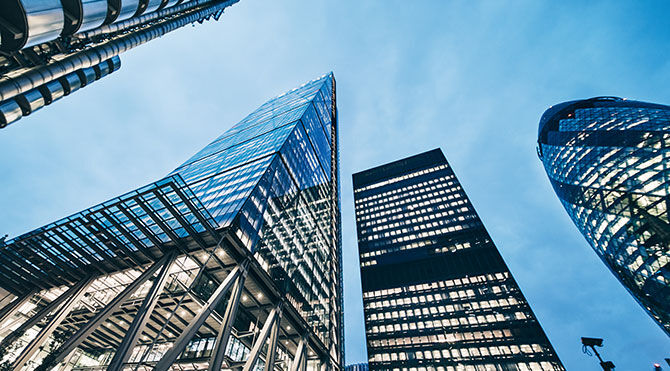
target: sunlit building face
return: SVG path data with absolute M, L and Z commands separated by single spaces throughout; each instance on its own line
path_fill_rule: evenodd
M 354 174 L 354 192 L 369 365 L 371 370 L 564 370 L 549 341 L 441 151 L 437 149 Z
M 670 106 L 633 101 L 612 97 L 601 97 L 591 99 L 567 102 L 552 107 L 545 112 L 540 121 L 538 144 L 538 153 L 556 193 L 571 218 L 600 258 L 669 336 L 670 334 L 670 226 L 668 219 L 669 186 Z

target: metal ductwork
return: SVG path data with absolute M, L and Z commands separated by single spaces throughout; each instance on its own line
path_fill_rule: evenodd
M 0 18 L 0 50 L 8 52 L 19 50 L 55 40 L 62 36 L 69 36 L 107 26 L 132 20 L 129 24 L 136 25 L 197 6 L 205 3 L 218 4 L 225 3 L 229 6 L 238 1 L 220 1 L 202 0 L 198 1 L 180 0 L 3 0 L 2 7 L 3 14 Z M 160 9 L 166 10 L 178 4 L 183 5 L 178 10 L 156 14 Z M 108 27 L 107 32 L 112 32 L 120 27 Z M 107 33 L 103 31 L 85 35 L 87 36 Z M 143 15 L 148 17 L 139 20 Z
M 62 0 L 66 14 L 71 14 L 72 18 L 69 24 L 66 23 L 63 35 L 71 35 L 75 33 L 90 30 L 101 26 L 106 19 L 109 7 L 108 0 Z
M 185 11 L 207 2 L 207 0 L 199 0 L 191 1 L 183 4 L 175 5 L 180 1 L 176 0 L 169 0 L 165 6 L 159 11 L 144 14 L 140 16 L 134 17 L 124 21 L 106 25 L 97 28 L 93 30 L 75 35 L 75 37 L 82 39 L 87 39 L 102 35 L 121 31 L 149 22 Z
M 119 69 L 120 67 L 120 59 L 117 55 L 92 67 L 81 69 L 54 80 L 11 98 L 0 103 L 0 129 L 16 121 L 24 116 L 30 115 L 44 106 L 52 103 L 57 100 L 78 90 L 82 87 L 87 85 Z
M 23 115 L 20 107 L 16 100 L 10 98 L 10 100 L 0 103 L 0 127 L 3 127 L 7 125 L 12 122 L 19 120 Z
M 142 30 L 127 34 L 81 51 L 65 55 L 54 56 L 54 61 L 48 64 L 21 71 L 18 75 L 8 74 L 4 79 L 0 80 L 0 101 L 4 101 L 39 86 L 82 68 L 90 67 L 102 61 L 118 55 L 137 46 L 159 37 L 173 30 L 213 14 L 229 5 L 230 1 L 204 7 L 199 10 L 191 10 L 182 15 L 159 22 Z
M 218 19 L 224 9 L 240 0 L 3 0 L 0 22 L 0 77 L 0 128 L 5 126 L 63 97 L 118 69 L 120 65 L 119 54 L 188 24 L 212 18 Z
M 1 46 L 2 50 L 18 50 L 26 46 L 31 46 L 53 40 L 59 37 L 64 28 L 65 18 L 62 5 L 60 0 L 7 0 L 2 2 L 2 14 L 0 21 Z

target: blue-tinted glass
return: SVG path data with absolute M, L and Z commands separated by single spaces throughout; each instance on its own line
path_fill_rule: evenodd
M 667 267 L 670 262 L 670 228 L 668 210 L 668 201 L 670 194 L 670 172 L 666 166 L 670 159 L 670 107 L 613 98 L 596 98 L 587 100 L 562 103 L 547 110 L 540 123 L 538 150 L 550 180 L 565 209 L 599 256 L 642 305 L 662 326 L 670 335 L 670 271 Z

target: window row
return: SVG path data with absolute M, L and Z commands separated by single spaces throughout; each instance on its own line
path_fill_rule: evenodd
M 481 286 L 465 289 L 444 290 L 440 292 L 432 294 L 425 294 L 406 296 L 401 296 L 397 295 L 392 298 L 381 297 L 377 300 L 368 300 L 364 299 L 365 309 L 388 308 L 399 306 L 412 305 L 437 302 L 449 302 L 466 299 L 472 299 L 483 296 L 487 296 L 490 294 L 508 294 L 516 291 L 512 285 L 500 284 L 499 285 Z
M 368 334 L 376 334 L 393 333 L 399 331 L 411 331 L 429 329 L 442 329 L 460 326 L 473 326 L 524 320 L 531 316 L 523 312 L 517 311 L 518 312 L 500 313 L 484 315 L 461 317 L 454 317 L 447 319 L 441 319 L 399 323 L 391 324 L 369 326 Z
M 519 305 L 520 303 L 516 298 L 512 297 L 506 298 L 476 301 L 460 304 L 452 304 L 437 306 L 397 310 L 384 312 L 368 313 L 365 318 L 370 321 L 397 319 L 404 319 L 408 317 L 419 316 L 434 316 L 438 314 L 459 312 L 466 311 L 473 315 L 475 311 L 497 308 L 504 308 Z
M 565 370 L 557 365 L 546 361 L 544 362 L 523 362 L 507 363 L 503 366 L 499 363 L 494 364 L 490 363 L 482 363 L 475 365 L 467 365 L 461 364 L 457 366 L 433 366 L 409 367 L 398 367 L 391 369 L 394 371 L 499 371 L 505 369 L 500 367 L 506 367 L 507 370 L 526 371 L 548 371 Z
M 381 198 L 385 198 L 391 195 L 398 193 L 403 193 L 410 190 L 419 188 L 420 185 L 424 185 L 438 183 L 443 183 L 453 179 L 454 181 L 455 179 L 454 173 L 439 177 L 434 177 L 426 181 L 426 182 L 410 184 L 398 188 L 394 188 L 387 191 L 372 194 L 366 197 L 359 198 L 355 200 L 355 204 L 366 202 L 372 200 L 376 200 Z
M 445 359 L 457 361 L 459 360 L 480 359 L 486 357 L 499 357 L 538 353 L 543 353 L 542 348 L 539 344 L 524 344 L 522 345 L 507 345 L 483 347 L 455 348 L 449 349 L 417 350 L 419 351 L 378 353 L 370 356 L 370 362 L 381 362 L 423 360 L 433 360 Z
M 378 206 L 368 207 L 364 205 L 355 207 L 359 216 L 363 216 L 367 214 L 373 214 L 379 211 L 384 211 L 397 212 L 407 208 L 411 209 L 441 202 L 445 202 L 458 199 L 465 198 L 463 192 L 459 191 L 443 191 L 435 191 L 418 196 L 410 196 L 397 201 L 386 202 L 379 205 Z
M 505 341 L 512 338 L 512 332 L 508 329 L 502 329 L 498 330 L 468 331 L 449 333 L 441 333 L 429 335 L 412 336 L 404 337 L 388 338 L 368 341 L 371 348 L 406 346 L 419 346 L 423 344 L 435 345 L 439 343 L 447 343 L 483 341 L 494 342 Z
M 452 175 L 447 175 L 442 177 L 430 179 L 423 182 L 404 186 L 400 188 L 396 188 L 385 192 L 378 193 L 356 200 L 354 204 L 358 207 L 359 205 L 365 208 L 371 207 L 376 204 L 383 204 L 392 201 L 410 196 L 416 196 L 424 194 L 430 191 L 435 191 L 442 188 L 456 186 L 447 190 L 453 192 L 463 189 L 455 181 L 455 177 Z
M 405 286 L 364 292 L 363 295 L 364 298 L 385 297 L 392 294 L 400 294 L 406 292 L 424 292 L 449 287 L 455 287 L 471 285 L 482 283 L 502 282 L 508 279 L 510 276 L 508 272 L 500 272 L 496 273 L 493 273 L 447 280 Z
M 354 194 L 358 193 L 390 184 L 409 179 L 419 176 L 427 174 L 448 168 L 448 165 L 444 164 L 435 167 L 404 175 L 396 177 L 379 182 L 368 185 L 363 187 L 354 189 Z

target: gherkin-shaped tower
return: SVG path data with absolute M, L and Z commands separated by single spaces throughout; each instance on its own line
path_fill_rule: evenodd
M 590 99 L 566 102 L 549 108 L 540 119 L 538 141 L 538 153 L 556 193 L 573 221 L 602 260 L 635 298 L 670 336 L 670 228 L 668 210 L 670 199 L 670 107 L 612 97 L 599 97 Z

